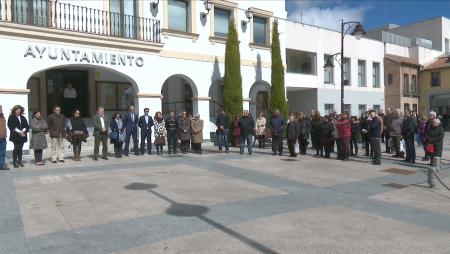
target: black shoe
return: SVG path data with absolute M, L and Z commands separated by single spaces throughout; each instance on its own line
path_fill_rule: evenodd
M 148 151 L 148 155 L 152 155 L 152 154 L 151 150 L 149 153 Z
M 65 160 L 60 160 L 57 162 L 65 163 Z
M 282 156 L 282 153 L 279 153 L 278 156 Z
M 19 165 L 16 163 L 14 163 L 13 166 L 15 168 L 19 168 Z
M 107 156 L 103 156 L 102 159 L 107 160 L 108 160 L 108 157 Z
M 139 153 L 135 153 L 136 157 L 137 156 L 141 155 Z
M 98 158 L 97 157 L 93 157 L 93 160 L 98 161 Z
M 55 164 L 58 162 L 56 160 L 52 161 L 54 160 L 50 161 Z
M 18 164 L 20 167 L 24 167 L 24 166 L 23 162 L 19 162 Z
M 372 165 L 381 165 L 381 162 L 372 162 Z

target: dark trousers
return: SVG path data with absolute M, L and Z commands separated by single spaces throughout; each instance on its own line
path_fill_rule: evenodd
M 152 148 L 152 140 L 151 135 L 152 137 L 152 133 L 150 130 L 146 130 L 142 131 L 141 129 L 141 143 L 140 150 L 141 154 L 144 154 L 145 152 L 145 144 L 147 141 L 147 153 L 150 154 L 151 154 Z
M 129 147 L 130 139 L 132 136 L 133 140 L 135 154 L 138 154 L 138 147 L 137 132 L 133 131 L 130 132 L 126 132 L 125 146 L 124 151 L 125 155 L 128 155 L 129 151 Z
M 43 150 L 44 149 L 35 149 L 34 152 L 35 163 L 42 162 Z
M 304 155 L 305 154 L 306 154 L 307 149 L 309 142 L 308 144 L 308 139 L 302 138 L 303 137 L 299 138 L 299 142 L 300 154 Z
M 390 136 L 389 131 L 385 131 L 384 133 L 385 141 L 386 152 L 389 153 L 391 152 L 391 149 L 389 145 Z
M 108 149 L 108 141 L 107 134 L 99 134 L 99 136 L 97 137 L 95 137 L 94 146 L 94 158 L 98 158 L 99 152 L 99 148 L 101 142 L 102 145 L 102 155 L 103 157 L 107 157 Z
M 272 151 L 274 154 L 278 152 L 279 155 L 281 155 L 283 151 L 283 140 L 282 135 L 272 135 Z
M 252 152 L 252 139 L 253 135 L 251 134 L 247 134 L 249 135 L 241 135 L 240 138 L 240 154 L 243 154 L 244 152 L 245 144 L 247 143 L 248 152 L 251 156 Z
M 338 150 L 340 150 L 341 154 L 341 155 L 340 159 L 345 160 L 349 158 L 350 152 L 350 137 L 345 137 L 347 138 L 341 138 L 337 141 L 339 142 L 338 147 L 339 147 Z
M 187 153 L 189 149 L 190 141 L 191 140 L 181 140 L 181 149 L 182 153 Z
M 230 150 L 229 149 L 228 134 L 229 136 L 229 129 L 224 129 L 223 131 L 219 131 L 217 135 L 218 136 L 218 140 L 219 150 L 222 151 L 222 146 L 225 146 L 226 151 Z
M 6 148 L 7 142 L 6 138 L 0 138 L 0 169 L 2 169 L 6 164 L 5 165 L 6 153 Z
M 258 142 L 258 146 L 259 148 L 263 148 L 264 150 L 265 146 L 265 136 L 263 135 L 259 135 L 257 136 Z
M 120 158 L 122 155 L 122 149 L 123 143 L 115 143 L 114 146 L 115 157 L 118 158 Z
M 156 146 L 157 154 L 160 155 L 161 154 L 162 156 L 163 150 L 163 145 L 154 145 Z
M 351 155 L 353 155 L 357 156 L 358 154 L 358 137 L 355 133 L 354 136 L 353 134 L 350 140 L 350 151 Z
M 393 143 L 395 152 L 395 155 L 401 157 L 403 156 L 403 154 L 400 150 L 400 142 L 402 138 L 398 136 L 390 136 L 392 137 L 389 137 L 393 139 Z
M 342 142 L 340 138 L 334 139 L 335 141 L 337 154 L 337 158 L 342 160 L 343 159 L 344 159 L 342 146 L 341 142 Z M 332 146 L 334 146 L 333 143 Z
M 23 148 L 24 142 L 14 142 L 13 157 L 13 162 L 15 166 L 17 163 L 21 163 L 22 161 Z
M 72 143 L 74 155 L 75 158 L 80 156 L 81 152 L 81 147 L 83 138 L 79 137 L 81 138 L 76 137 L 72 137 Z
M 369 137 L 365 134 L 363 134 L 363 139 L 365 151 L 365 155 L 367 156 L 371 155 L 372 152 L 370 151 L 371 147 L 371 145 Z
M 177 134 L 176 130 L 168 130 L 167 135 L 168 149 L 169 155 L 172 152 L 176 154 L 177 152 Z
M 405 160 L 412 161 L 410 162 L 415 162 L 416 158 L 415 143 L 415 139 L 414 135 L 404 136 L 405 144 L 405 148 L 406 156 Z
M 297 140 L 295 139 L 288 139 L 288 149 L 291 157 L 295 157 L 298 155 L 295 152 L 295 145 Z
M 324 155 L 325 158 L 330 158 L 330 154 L 332 150 L 332 144 L 331 142 L 326 144 L 321 144 L 320 151 L 322 157 Z
M 199 154 L 203 153 L 202 152 L 201 143 L 192 143 L 193 152 Z
M 370 145 L 372 149 L 373 153 L 373 157 L 372 162 L 376 163 L 380 163 L 381 161 L 381 147 L 380 138 L 370 138 Z

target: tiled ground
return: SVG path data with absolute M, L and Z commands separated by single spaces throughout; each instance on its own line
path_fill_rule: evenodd
M 291 161 L 288 157 L 271 156 L 269 150 L 256 149 L 253 156 L 239 155 L 234 151 L 227 155 L 211 150 L 202 155 L 154 156 L 143 156 L 94 162 L 88 157 L 79 163 L 68 160 L 65 164 L 49 165 L 38 168 L 29 164 L 24 168 L 0 172 L 0 253 L 193 253 L 450 253 L 450 192 L 439 185 L 437 189 L 426 188 L 425 164 L 421 163 L 413 167 L 385 155 L 382 166 L 373 166 L 363 157 L 344 162 L 303 156 Z M 444 181 L 450 184 L 449 140 L 447 139 L 442 171 L 440 175 Z M 382 170 L 391 168 L 405 169 L 414 172 L 408 175 L 394 174 Z

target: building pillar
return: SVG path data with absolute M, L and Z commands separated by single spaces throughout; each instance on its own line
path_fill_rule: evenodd
M 198 96 L 192 98 L 193 103 L 194 107 L 193 111 L 199 114 L 204 123 L 203 132 L 203 137 L 205 141 L 209 141 L 211 138 L 211 132 L 215 132 L 215 128 L 213 128 L 210 122 L 210 118 L 209 113 L 210 115 L 209 108 L 209 103 L 211 99 L 210 97 L 202 97 Z

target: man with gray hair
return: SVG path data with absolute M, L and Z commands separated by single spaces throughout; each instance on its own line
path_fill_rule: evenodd
M 107 154 L 108 152 L 108 132 L 109 122 L 107 118 L 105 116 L 104 108 L 102 107 L 98 107 L 97 114 L 94 118 L 94 129 L 93 136 L 95 137 L 94 148 L 94 160 L 98 160 L 100 143 L 102 143 L 102 158 L 106 160 L 108 160 Z
M 10 170 L 5 162 L 6 156 L 6 149 L 7 139 L 6 141 L 7 135 L 6 120 L 3 114 L 2 107 L 0 104 L 0 170 Z
M 252 141 L 253 133 L 255 129 L 255 123 L 253 119 L 249 114 L 249 110 L 244 110 L 243 115 L 240 119 L 238 124 L 240 129 L 240 135 L 241 133 L 240 140 L 240 154 L 243 155 L 244 151 L 245 143 L 247 143 L 248 153 L 250 155 L 252 155 Z
M 418 132 L 418 127 L 416 119 L 411 115 L 411 111 L 409 109 L 405 109 L 405 116 L 402 123 L 401 128 L 401 130 L 405 144 L 405 150 L 406 156 L 405 160 L 406 162 L 415 163 L 416 157 L 415 146 L 414 141 L 416 132 L 417 134 Z
M 394 148 L 395 152 L 396 153 L 392 156 L 398 158 L 402 158 L 404 157 L 404 153 L 400 151 L 400 142 L 402 138 L 402 133 L 401 128 L 403 120 L 403 115 L 402 117 L 401 109 L 396 109 L 396 110 L 391 120 L 390 127 L 390 137 L 392 138 L 393 142 L 392 141 Z

